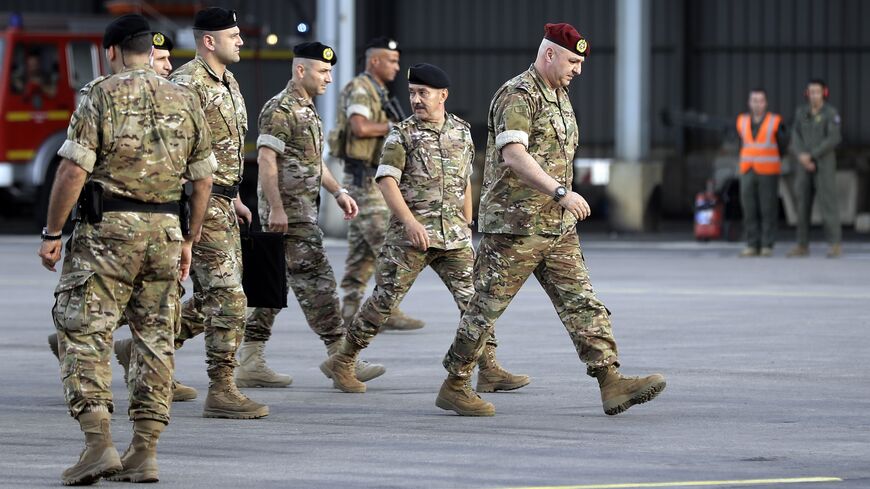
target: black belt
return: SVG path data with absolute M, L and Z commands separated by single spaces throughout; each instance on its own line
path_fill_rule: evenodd
M 211 194 L 229 198 L 231 200 L 235 199 L 238 195 L 239 185 L 228 186 L 212 184 Z
M 180 209 L 180 202 L 154 203 L 144 202 L 132 199 L 120 198 L 116 197 L 111 199 L 105 199 L 103 202 L 103 212 L 128 212 L 151 213 L 164 213 L 168 214 L 179 215 Z

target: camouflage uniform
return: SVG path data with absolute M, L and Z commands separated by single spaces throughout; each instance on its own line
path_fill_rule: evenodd
M 105 212 L 100 223 L 79 222 L 69 242 L 52 312 L 59 339 L 64 390 L 72 417 L 95 410 L 112 410 L 110 358 L 113 333 L 125 310 L 138 360 L 130 374 L 130 419 L 168 422 L 174 356 L 173 335 L 180 316 L 180 288 L 178 279 L 182 237 L 177 214 L 126 212 Z M 103 185 L 105 199 L 122 198 L 151 203 L 168 203 L 180 200 L 182 178 L 197 180 L 210 176 L 216 163 L 211 150 L 209 132 L 197 100 L 189 92 L 161 78 L 149 67 L 137 66 L 95 81 L 86 89 L 70 122 L 67 139 L 58 153 L 90 173 L 90 179 Z
M 474 149 L 468 123 L 448 113 L 444 124 L 440 127 L 433 123 L 421 121 L 413 116 L 395 125 L 386 139 L 376 178 L 391 177 L 397 181 L 403 198 L 413 215 L 426 229 L 430 244 L 426 252 L 415 248 L 405 234 L 405 229 L 395 216 L 391 217 L 385 243 L 380 251 L 377 262 L 376 286 L 371 297 L 365 302 L 348 330 L 347 340 L 359 347 L 365 349 L 407 293 L 420 272 L 428 265 L 436 271 L 450 291 L 461 313 L 465 311 L 467 303 L 473 293 L 471 276 L 474 254 L 471 242 L 471 233 L 463 212 L 466 188 L 471 174 Z
M 185 341 L 205 331 L 206 352 L 209 376 L 213 378 L 218 371 L 235 368 L 235 353 L 243 334 L 246 299 L 241 283 L 242 267 L 240 233 L 233 203 L 230 198 L 213 193 L 209 200 L 202 228 L 201 240 L 194 245 L 191 272 L 194 289 L 193 297 L 184 303 L 180 332 L 174 341 L 179 349 Z M 243 146 L 247 128 L 246 108 L 238 84 L 230 71 L 226 69 L 223 80 L 219 78 L 199 55 L 178 69 L 169 77 L 172 81 L 193 91 L 199 97 L 212 137 L 212 146 L 218 165 L 213 177 L 214 186 L 235 186 L 241 181 L 243 168 Z
M 817 115 L 813 115 L 808 104 L 797 109 L 794 118 L 794 125 L 791 138 L 791 151 L 795 156 L 804 152 L 810 153 L 816 165 L 816 171 L 811 173 L 806 170 L 803 165 L 797 164 L 795 187 L 798 202 L 797 239 L 798 245 L 807 246 L 809 242 L 809 230 L 813 198 L 817 193 L 819 206 L 823 221 L 826 240 L 832 245 L 839 245 L 841 241 L 841 228 L 836 181 L 836 157 L 835 148 L 842 141 L 840 116 L 835 108 L 826 103 Z
M 317 224 L 317 201 L 321 185 L 323 137 L 322 124 L 313 101 L 303 95 L 303 88 L 291 80 L 286 88 L 266 103 L 259 117 L 257 146 L 273 149 L 279 155 L 278 186 L 289 228 L 285 236 L 285 250 L 288 282 L 292 288 L 311 328 L 328 345 L 338 340 L 344 333 L 344 327 L 340 314 L 334 274 L 326 256 L 322 241 L 323 234 Z M 253 308 L 248 316 L 245 337 L 245 341 L 265 341 L 269 339 L 275 318 L 281 309 Z M 261 222 L 268 223 L 270 210 L 262 187 L 258 186 L 259 211 Z
M 474 268 L 474 294 L 461 321 L 454 341 L 443 362 L 449 374 L 468 379 L 495 323 L 530 274 L 534 273 L 553 303 L 590 375 L 594 375 L 604 367 L 617 364 L 617 347 L 612 335 L 608 311 L 592 290 L 576 231 L 576 218 L 553 199 L 525 185 L 504 163 L 501 148 L 510 142 L 523 144 L 548 175 L 569 189 L 573 178 L 572 164 L 578 141 L 578 127 L 566 89 L 549 89 L 533 65 L 525 72 L 508 81 L 496 93 L 489 109 L 487 153 L 479 220 L 483 237 L 480 243 Z
M 348 159 L 358 162 L 346 161 L 344 183 L 350 194 L 359 206 L 359 215 L 349 223 L 347 239 L 349 247 L 345 267 L 345 274 L 341 281 L 341 287 L 344 293 L 343 304 L 358 306 L 364 297 L 367 284 L 375 269 L 375 259 L 383 244 L 390 214 L 383 197 L 374 180 L 374 175 L 385 137 L 356 138 L 348 127 L 346 152 Z M 354 77 L 343 90 L 346 98 L 339 110 L 344 110 L 348 119 L 357 113 L 374 123 L 387 123 L 388 117 L 384 110 L 376 82 L 368 75 L 364 73 Z M 353 164 L 362 165 L 362 168 L 351 168 Z M 353 170 L 363 174 L 354 175 Z

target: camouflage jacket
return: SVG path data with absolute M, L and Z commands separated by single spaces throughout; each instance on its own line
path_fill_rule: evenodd
M 241 181 L 244 161 L 244 141 L 248 126 L 246 107 L 237 82 L 229 70 L 225 71 L 222 81 L 202 58 L 198 54 L 194 59 L 180 67 L 170 75 L 170 80 L 195 92 L 198 97 L 211 132 L 212 148 L 218 163 L 218 168 L 214 174 L 214 184 L 227 186 L 236 185 Z
M 415 218 L 426 228 L 431 248 L 444 249 L 456 249 L 471 245 L 471 233 L 463 213 L 466 189 L 472 170 L 474 148 L 468 122 L 448 113 L 444 124 L 439 128 L 435 124 L 420 121 L 414 115 L 395 125 L 387 137 L 375 179 L 391 177 L 397 181 L 404 200 Z M 405 234 L 404 227 L 395 217 L 391 218 L 385 242 L 400 246 L 413 246 Z
M 189 92 L 159 76 L 149 67 L 143 65 L 129 68 L 117 74 L 98 79 L 88 84 L 70 121 L 66 140 L 58 152 L 59 156 L 69 159 L 91 174 L 90 178 L 103 186 L 106 197 L 118 196 L 153 203 L 165 203 L 179 200 L 182 188 L 181 179 L 197 180 L 211 176 L 216 163 L 212 152 L 209 132 L 198 102 Z
M 570 190 L 573 179 L 573 161 L 579 138 L 579 130 L 566 89 L 549 89 L 535 68 L 531 66 L 528 70 L 505 83 L 495 94 L 489 109 L 487 151 L 479 214 L 480 230 L 484 232 L 523 235 L 560 235 L 576 226 L 576 218 L 569 212 L 564 210 L 550 195 L 546 195 L 526 185 L 505 165 L 500 149 L 510 143 L 520 143 L 548 175 Z
M 372 122 L 381 123 L 388 123 L 388 117 L 384 110 L 376 82 L 368 75 L 362 73 L 352 79 L 342 92 L 346 98 L 339 110 L 344 110 L 348 121 L 346 157 L 362 160 L 369 163 L 374 167 L 378 165 L 378 158 L 381 152 L 385 137 L 377 137 L 359 138 L 353 135 L 349 125 L 349 120 L 352 115 L 358 114 Z
M 278 186 L 288 223 L 317 223 L 318 212 L 317 201 L 321 185 L 323 140 L 322 123 L 313 101 L 303 95 L 303 89 L 291 80 L 285 89 L 267 101 L 259 116 L 257 147 L 267 147 L 278 153 Z M 261 188 L 257 190 L 261 201 L 265 200 Z

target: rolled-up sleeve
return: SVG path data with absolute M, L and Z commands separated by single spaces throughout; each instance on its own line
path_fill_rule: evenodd
M 405 165 L 407 154 L 398 129 L 394 127 L 388 135 L 385 141 L 375 178 L 376 181 L 383 177 L 389 176 L 400 182 Z
M 67 133 L 67 137 L 57 154 L 62 157 L 74 162 L 88 173 L 92 172 L 96 161 L 100 138 L 101 118 L 99 111 L 99 103 L 101 91 L 98 87 L 94 87 L 89 94 L 83 96 L 71 118 Z
M 199 180 L 212 176 L 219 166 L 212 150 L 212 143 L 211 134 L 205 120 L 205 116 L 196 98 L 192 96 L 190 99 L 192 119 L 194 127 L 194 143 L 192 146 L 192 150 L 188 157 L 186 169 L 184 173 L 185 178 L 192 181 Z
M 259 134 L 256 142 L 257 148 L 266 147 L 275 151 L 279 156 L 283 154 L 291 138 L 291 134 L 293 123 L 293 118 L 291 114 L 284 110 L 279 106 L 274 106 L 270 104 L 265 107 L 260 115 L 258 122 L 258 130 Z
M 507 144 L 517 143 L 522 144 L 527 150 L 529 145 L 529 135 L 531 131 L 531 108 L 526 96 L 522 92 L 506 93 L 500 102 L 496 111 L 495 125 L 496 129 L 495 139 L 496 149 L 500 151 Z

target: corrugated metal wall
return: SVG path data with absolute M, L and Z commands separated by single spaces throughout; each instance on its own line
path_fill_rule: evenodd
M 748 89 L 757 86 L 768 88 L 770 107 L 790 119 L 809 77 L 823 77 L 831 84 L 831 103 L 841 110 L 846 146 L 870 146 L 870 97 L 862 92 L 870 85 L 870 30 L 861 27 L 870 17 L 870 3 L 859 0 L 706 0 L 654 0 L 651 84 L 653 145 L 680 145 L 684 136 L 687 147 L 719 143 L 719 133 L 687 132 L 662 124 L 661 111 L 691 109 L 728 120 L 744 109 Z M 614 69 L 614 3 L 610 0 L 482 0 L 400 1 L 358 0 L 358 46 L 374 35 L 394 35 L 403 47 L 402 66 L 424 61 L 436 63 L 450 73 L 454 83 L 447 109 L 467 118 L 475 127 L 476 139 L 480 144 L 490 97 L 502 82 L 526 68 L 532 62 L 546 22 L 572 22 L 590 41 L 593 50 L 581 76 L 571 86 L 572 101 L 581 123 L 581 143 L 594 152 L 608 152 L 613 143 Z M 397 83 L 395 92 L 405 97 L 404 83 Z
M 790 119 L 809 77 L 823 77 L 831 84 L 831 103 L 841 111 L 846 146 L 870 146 L 870 95 L 863 93 L 870 84 L 870 31 L 864 25 L 870 17 L 870 2 L 859 0 L 653 0 L 651 93 L 652 97 L 652 140 L 654 145 L 688 147 L 718 143 L 718 134 L 667 127 L 662 124 L 661 111 L 693 109 L 721 118 L 731 118 L 744 108 L 748 89 L 758 85 L 768 88 L 770 107 Z M 357 0 L 357 31 L 358 57 L 366 40 L 375 35 L 394 35 L 403 46 L 403 67 L 423 60 L 443 66 L 455 81 L 447 107 L 474 124 L 476 140 L 482 144 L 485 132 L 485 117 L 491 95 L 505 80 L 525 69 L 532 62 L 546 22 L 573 22 L 591 42 L 592 52 L 581 77 L 571 85 L 572 100 L 581 123 L 581 142 L 589 152 L 607 154 L 613 144 L 614 68 L 614 1 L 608 0 Z M 290 33 L 302 17 L 314 24 L 316 0 L 213 0 L 205 3 L 237 9 L 247 21 L 268 26 L 279 34 Z M 105 12 L 102 0 L 4 0 L 0 9 L 8 11 L 94 14 Z M 397 83 L 396 91 L 407 105 L 405 83 Z

